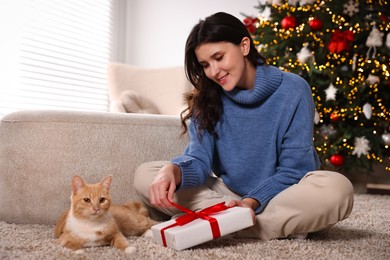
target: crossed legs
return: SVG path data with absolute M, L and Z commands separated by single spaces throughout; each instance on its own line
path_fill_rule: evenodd
M 242 230 L 238 234 L 243 237 L 257 238 L 265 240 L 288 237 L 290 235 L 314 232 L 327 228 L 348 217 L 353 207 L 353 187 L 349 180 L 344 176 L 338 173 L 329 171 L 314 171 L 306 174 L 299 183 L 288 188 L 280 193 L 272 199 L 261 213 L 256 216 L 256 222 L 255 226 Z M 210 177 L 204 185 L 199 187 L 180 190 L 175 193 L 174 198 L 175 202 L 183 206 L 192 210 L 199 210 L 224 201 L 228 203 L 231 200 L 240 200 L 241 196 L 233 192 L 224 184 L 220 178 L 214 177 Z M 168 163 L 163 161 L 143 163 L 136 171 L 134 179 L 134 186 L 147 206 L 154 207 L 150 204 L 149 197 L 148 188 L 161 167 Z M 159 209 L 158 210 L 171 217 L 181 212 L 175 208 Z

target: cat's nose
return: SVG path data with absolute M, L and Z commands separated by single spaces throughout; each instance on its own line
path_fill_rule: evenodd
M 99 212 L 101 210 L 98 208 L 94 208 L 92 209 L 96 212 Z

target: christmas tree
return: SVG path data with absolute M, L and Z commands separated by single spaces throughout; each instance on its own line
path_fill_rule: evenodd
M 389 159 L 390 143 L 390 10 L 387 0 L 371 0 L 363 1 L 349 0 L 345 1 L 327 0 L 269 0 L 255 7 L 260 12 L 258 17 L 246 17 L 243 21 L 252 35 L 259 52 L 266 58 L 269 64 L 302 76 L 311 86 L 316 107 L 315 120 L 314 144 L 324 167 L 331 166 L 346 171 L 358 168 L 370 172 L 376 163 L 390 171 L 383 162 Z

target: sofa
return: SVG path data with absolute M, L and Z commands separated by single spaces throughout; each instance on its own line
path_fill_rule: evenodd
M 188 135 L 181 136 L 179 112 L 183 109 L 183 95 L 190 87 L 185 79 L 183 68 L 143 69 L 123 64 L 110 64 L 108 69 L 111 112 L 65 111 L 51 110 L 27 110 L 11 113 L 2 118 L 0 124 L 0 220 L 12 223 L 54 224 L 60 213 L 70 205 L 71 182 L 73 175 L 80 175 L 89 183 L 97 182 L 107 175 L 113 175 L 111 193 L 114 204 L 139 199 L 132 186 L 134 170 L 143 162 L 158 160 L 168 160 L 182 153 L 188 141 Z M 141 112 L 128 112 L 119 97 L 127 90 L 131 90 L 137 98 L 142 97 L 157 109 L 154 114 Z M 162 217 L 152 212 L 152 217 L 158 219 Z

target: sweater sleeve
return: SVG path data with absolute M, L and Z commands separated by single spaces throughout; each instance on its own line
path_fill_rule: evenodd
M 290 120 L 281 120 L 281 125 L 278 131 L 278 135 L 281 135 L 279 143 L 278 156 L 275 174 L 267 178 L 254 189 L 243 197 L 256 198 L 262 205 L 255 211 L 258 215 L 264 209 L 270 200 L 283 190 L 299 182 L 306 173 L 315 170 L 319 167 L 319 160 L 313 145 L 313 128 L 314 108 L 313 101 L 308 90 L 302 97 L 294 102 L 286 102 L 283 110 L 281 112 Z
M 199 186 L 205 183 L 211 172 L 211 167 L 213 155 L 214 147 L 214 139 L 212 135 L 206 131 L 203 131 L 201 137 L 198 137 L 196 130 L 196 125 L 191 121 L 189 127 L 189 131 L 190 141 L 182 155 L 175 158 L 170 162 L 177 165 L 180 167 L 182 174 L 182 181 L 179 187 L 179 189 Z

